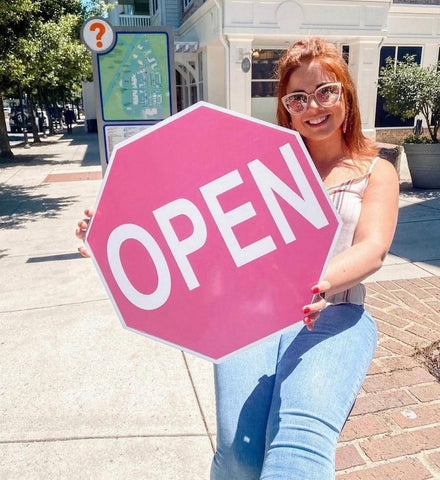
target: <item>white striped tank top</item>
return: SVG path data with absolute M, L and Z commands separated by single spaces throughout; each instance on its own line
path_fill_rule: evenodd
M 369 180 L 371 172 L 378 158 L 375 158 L 370 167 L 367 173 L 353 179 L 349 180 L 328 188 L 327 191 L 334 205 L 342 220 L 342 226 L 339 237 L 333 252 L 334 256 L 350 247 L 352 244 L 355 231 L 360 215 L 363 196 Z M 326 301 L 331 304 L 350 303 L 363 305 L 365 297 L 365 288 L 362 284 L 358 284 L 349 289 L 331 296 L 326 297 Z

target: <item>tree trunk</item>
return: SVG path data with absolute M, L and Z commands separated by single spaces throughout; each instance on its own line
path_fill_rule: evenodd
M 32 95 L 29 91 L 27 98 L 28 98 L 28 109 L 29 117 L 31 122 L 33 139 L 33 143 L 41 143 L 41 140 L 39 136 L 39 133 L 34 112 L 34 104 Z
M 42 94 L 43 103 L 48 116 L 47 120 L 48 122 L 49 135 L 54 135 L 54 128 L 52 112 L 49 102 L 49 100 L 46 94 Z
M 10 146 L 9 139 L 7 134 L 5 117 L 4 112 L 3 96 L 0 93 L 0 159 L 4 160 L 5 159 L 9 160 L 13 160 L 14 156 Z
M 77 112 L 78 116 L 77 114 L 77 119 L 78 121 L 81 117 L 80 116 L 80 102 L 78 99 L 76 102 Z

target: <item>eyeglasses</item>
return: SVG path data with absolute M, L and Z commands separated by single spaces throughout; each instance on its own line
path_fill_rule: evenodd
M 332 83 L 327 83 L 319 87 L 312 93 L 308 94 L 304 92 L 293 92 L 283 96 L 281 100 L 287 111 L 293 115 L 302 114 L 308 107 L 309 97 L 313 97 L 318 105 L 322 107 L 330 107 L 336 104 L 340 99 L 342 88 L 341 82 L 336 82 Z

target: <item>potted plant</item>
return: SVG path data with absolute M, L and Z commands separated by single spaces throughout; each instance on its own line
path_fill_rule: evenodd
M 413 134 L 405 138 L 402 143 L 406 155 L 413 186 L 417 188 L 440 188 L 440 144 L 437 136 L 440 126 L 440 64 L 422 67 L 416 63 L 413 56 L 405 56 L 403 60 L 395 63 L 393 59 L 388 58 L 385 66 L 381 68 L 378 89 L 385 101 L 384 110 L 405 120 L 418 116 L 423 118 L 428 132 L 427 136 L 422 136 L 421 120 L 418 121 Z

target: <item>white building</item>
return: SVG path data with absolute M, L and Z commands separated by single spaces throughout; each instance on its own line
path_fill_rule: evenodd
M 118 5 L 110 14 L 110 21 L 116 25 L 172 25 L 175 30 L 175 57 L 177 96 L 179 109 L 202 100 L 275 123 L 276 87 L 273 73 L 279 53 L 294 41 L 306 36 L 317 35 L 335 43 L 346 56 L 358 89 L 364 130 L 366 134 L 381 139 L 381 130 L 405 126 L 400 120 L 383 113 L 381 100 L 377 98 L 377 80 L 380 67 L 389 56 L 400 60 L 407 53 L 415 55 L 421 65 L 430 65 L 439 61 L 440 23 L 440 0 L 193 0 L 119 0 Z M 408 129 L 414 125 L 411 120 L 405 124 Z

